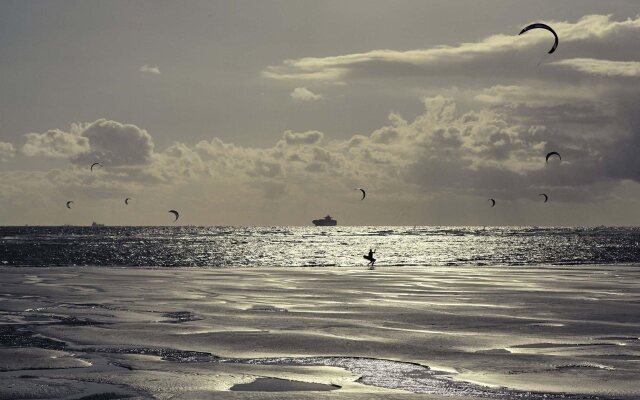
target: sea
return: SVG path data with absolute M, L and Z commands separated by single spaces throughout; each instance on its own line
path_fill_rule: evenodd
M 375 250 L 376 266 L 404 267 L 453 266 L 501 266 L 620 264 L 640 263 L 640 228 L 604 227 L 445 227 L 410 226 L 262 227 L 73 227 L 26 227 L 0 227 L 0 265 L 39 267 L 66 266 L 179 267 L 227 268 L 238 267 L 305 267 L 314 266 L 349 267 L 366 266 L 367 262 L 363 257 L 371 249 Z

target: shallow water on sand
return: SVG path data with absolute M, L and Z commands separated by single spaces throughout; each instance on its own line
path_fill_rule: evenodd
M 358 266 L 366 263 L 362 256 L 371 248 L 376 249 L 377 265 L 396 266 L 467 266 L 569 264 L 601 264 L 640 263 L 640 228 L 632 228 L 445 227 L 336 227 L 42 227 L 0 227 L 0 263 L 13 266 L 77 266 L 88 265 L 111 266 L 165 266 L 244 267 L 271 266 L 284 267 L 307 266 Z
M 47 390 L 40 398 L 78 398 L 94 390 L 87 382 L 102 382 L 101 390 L 127 394 L 136 393 L 143 398 L 253 398 L 251 392 L 228 392 L 233 387 L 266 378 L 300 382 L 299 390 L 311 390 L 307 383 L 341 387 L 325 394 L 313 391 L 314 397 L 338 395 L 342 398 L 475 398 L 532 400 L 549 399 L 640 399 L 640 268 L 633 265 L 594 266 L 590 267 L 484 267 L 381 268 L 371 271 L 361 268 L 298 268 L 222 269 L 172 268 L 154 269 L 112 268 L 0 268 L 3 284 L 0 307 L 0 399 Z M 221 393 L 232 393 L 234 397 L 221 397 Z M 359 393 L 368 397 L 350 397 Z

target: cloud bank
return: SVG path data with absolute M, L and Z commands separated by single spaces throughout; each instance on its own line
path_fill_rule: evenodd
M 636 156 L 640 143 L 636 134 L 625 130 L 613 119 L 600 126 L 609 134 L 600 136 L 585 135 L 580 124 L 560 130 L 551 125 L 539 124 L 539 113 L 566 113 L 565 107 L 580 99 L 587 106 L 603 115 L 612 112 L 602 98 L 588 99 L 575 94 L 568 94 L 564 103 L 561 94 L 556 94 L 553 106 L 548 108 L 534 99 L 531 103 L 519 102 L 526 88 L 499 86 L 477 92 L 479 108 L 464 112 L 459 112 L 454 98 L 439 96 L 424 99 L 424 111 L 411 121 L 396 113 L 389 114 L 389 123 L 365 135 L 355 135 L 348 139 L 324 142 L 325 134 L 318 131 L 297 132 L 287 131 L 271 147 L 261 148 L 237 145 L 215 138 L 192 144 L 178 142 L 163 150 L 157 150 L 149 133 L 136 126 L 103 119 L 73 126 L 70 132 L 56 131 L 27 135 L 23 153 L 29 156 L 65 157 L 84 172 L 73 168 L 46 175 L 56 188 L 102 196 L 120 196 L 154 188 L 185 188 L 185 195 L 199 185 L 206 185 L 208 195 L 238 201 L 252 198 L 255 205 L 277 199 L 318 205 L 324 199 L 348 202 L 353 187 L 366 187 L 374 201 L 396 203 L 400 193 L 407 204 L 423 202 L 439 197 L 498 198 L 502 201 L 535 201 L 537 194 L 543 191 L 549 193 L 555 201 L 590 203 L 607 199 L 619 182 L 626 180 L 640 182 L 640 169 L 636 167 Z M 93 175 L 87 176 L 85 167 L 96 160 L 104 164 L 99 180 Z M 553 149 L 563 155 L 563 163 L 545 163 L 544 155 Z M 616 109 L 614 114 L 620 116 L 624 109 Z M 588 122 L 592 116 L 590 112 L 584 115 Z

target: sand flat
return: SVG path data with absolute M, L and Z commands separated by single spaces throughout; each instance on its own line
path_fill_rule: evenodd
M 632 265 L 609 266 L 547 267 L 484 267 L 380 268 L 373 270 L 346 268 L 275 268 L 237 269 L 76 267 L 72 268 L 0 268 L 3 283 L 0 301 L 0 326 L 3 330 L 1 349 L 12 355 L 11 370 L 0 373 L 0 380 L 53 379 L 66 385 L 59 398 L 73 394 L 73 382 L 78 382 L 78 391 L 90 381 L 145 398 L 221 398 L 275 398 L 259 392 L 227 392 L 230 387 L 262 378 L 288 379 L 342 387 L 320 395 L 327 398 L 366 395 L 399 398 L 451 396 L 455 398 L 503 396 L 489 388 L 542 392 L 560 392 L 633 398 L 640 396 L 640 268 Z M 49 354 L 35 349 L 64 352 L 64 363 L 36 359 Z M 42 365 L 50 369 L 29 372 L 30 378 L 18 378 L 29 368 Z M 423 375 L 402 383 L 405 365 L 409 374 Z M 385 364 L 384 360 L 393 360 L 407 364 Z M 366 357 L 373 362 L 351 362 Z M 384 370 L 398 368 L 396 376 Z M 313 357 L 347 357 L 327 360 Z M 17 356 L 20 348 L 25 349 L 24 357 Z

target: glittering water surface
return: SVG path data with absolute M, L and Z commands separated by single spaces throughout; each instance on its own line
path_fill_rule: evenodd
M 393 389 L 400 389 L 415 393 L 425 393 L 448 397 L 468 396 L 469 399 L 524 400 L 632 400 L 627 397 L 618 397 L 614 398 L 605 396 L 556 393 L 530 392 L 511 390 L 504 388 L 492 388 L 465 382 L 447 379 L 447 374 L 422 365 L 389 360 L 357 357 L 281 357 L 279 358 L 247 359 L 222 359 L 215 362 L 230 362 L 271 365 L 286 365 L 303 366 L 307 365 L 339 367 L 359 376 L 358 382 L 368 385 Z
M 126 266 L 194 266 L 223 267 L 246 266 L 361 266 L 366 264 L 363 256 L 370 248 L 377 249 L 378 266 L 480 265 L 593 264 L 640 263 L 640 228 L 548 228 L 526 227 L 339 227 L 40 227 L 0 227 L 0 262 L 5 265 L 50 266 L 95 265 Z

